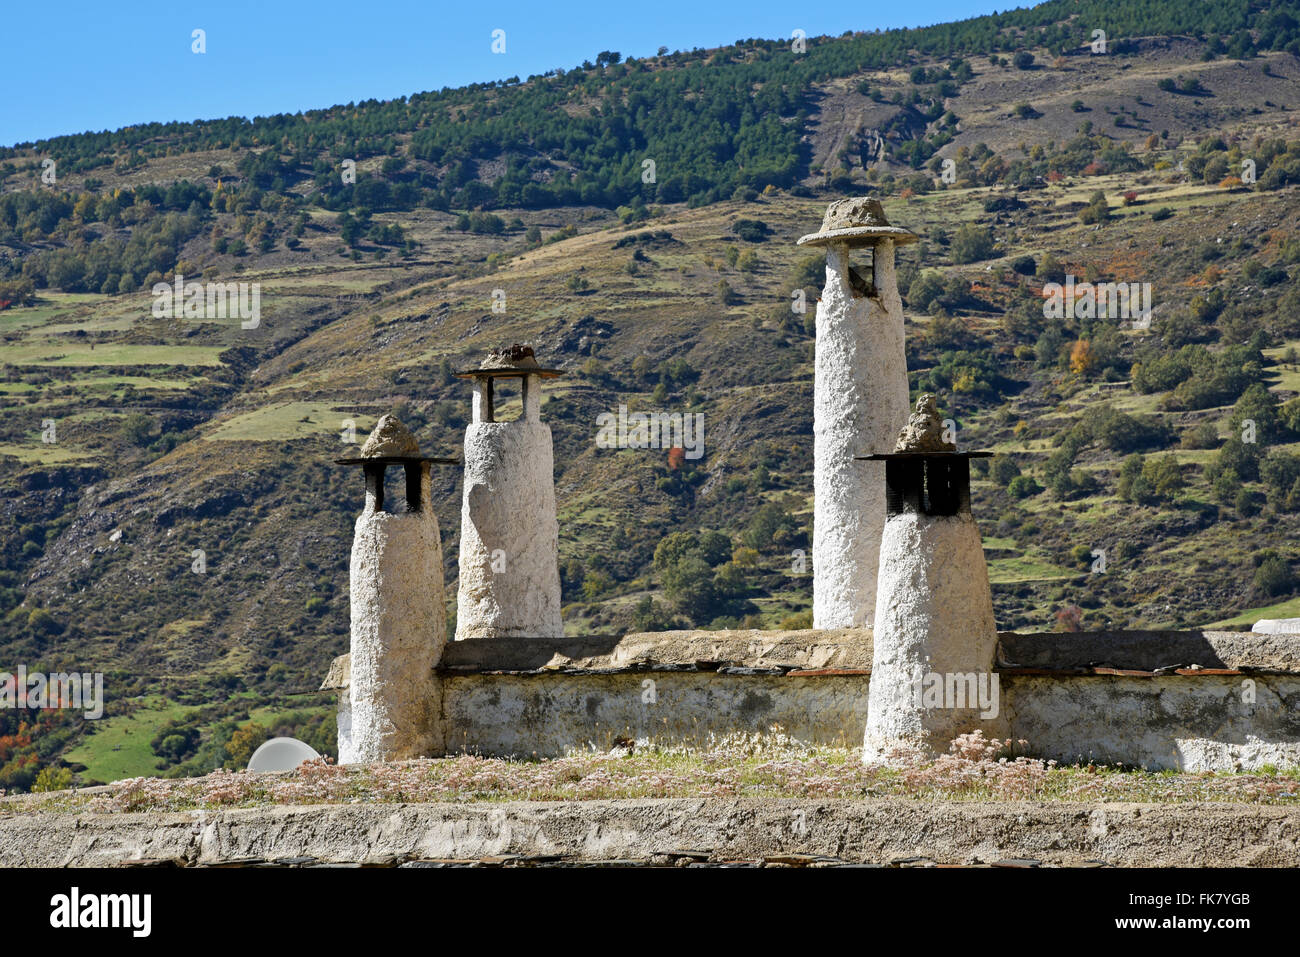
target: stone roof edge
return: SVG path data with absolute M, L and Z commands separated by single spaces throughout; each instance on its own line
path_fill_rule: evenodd
M 793 631 L 732 630 L 632 633 L 621 636 L 592 636 L 483 638 L 448 643 L 438 670 L 445 675 L 606 675 L 653 671 L 808 677 L 867 675 L 871 669 L 872 646 L 870 629 L 803 630 Z M 997 671 L 1008 676 L 1107 676 L 1136 677 L 1300 674 L 1300 634 L 1275 635 L 1247 632 L 1191 631 L 1110 631 L 1069 633 L 999 633 Z M 335 657 L 320 690 L 340 690 L 350 685 L 350 656 Z

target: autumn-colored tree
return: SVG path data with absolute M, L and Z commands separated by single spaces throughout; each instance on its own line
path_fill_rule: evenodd
M 31 747 L 32 743 L 29 726 L 21 722 L 17 732 L 9 735 L 0 735 L 0 764 L 4 764 L 19 752 Z
M 1085 375 L 1092 370 L 1096 363 L 1096 356 L 1089 340 L 1083 339 L 1075 342 L 1071 348 L 1070 359 L 1070 371 L 1076 374 Z
M 1081 622 L 1083 611 L 1079 606 L 1071 604 L 1064 607 L 1056 613 L 1056 630 L 1062 632 L 1077 632 L 1081 630 Z
M 255 723 L 250 723 L 235 730 L 225 747 L 227 758 L 223 766 L 229 770 L 241 770 L 246 767 L 253 753 L 268 737 L 267 728 Z
M 0 734 L 0 789 L 26 790 L 32 784 L 40 768 L 40 760 L 33 743 L 33 725 L 26 722 L 19 722 L 17 730 L 9 734 Z
M 40 770 L 32 787 L 32 792 L 46 792 L 64 790 L 72 786 L 73 776 L 71 769 L 64 767 L 48 766 Z

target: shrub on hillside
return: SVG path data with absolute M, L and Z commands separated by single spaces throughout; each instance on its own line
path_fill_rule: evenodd
M 1300 456 L 1286 451 L 1273 450 L 1258 465 L 1259 478 L 1265 483 L 1269 503 L 1280 511 L 1295 511 L 1294 502 L 1289 502 L 1293 489 L 1300 480 Z M 1241 445 L 1240 441 L 1230 438 L 1224 449 L 1235 443 Z
M 1037 267 L 1033 256 L 1021 256 L 1013 260 L 1011 264 L 1011 269 L 1018 274 L 1026 276 L 1033 276 Z
M 1253 587 L 1261 597 L 1273 597 L 1288 593 L 1293 589 L 1294 579 L 1290 564 L 1274 552 L 1262 558 L 1257 567 L 1252 580 Z
M 990 258 L 994 255 L 995 242 L 991 229 L 973 224 L 966 224 L 959 228 L 953 238 L 951 253 L 954 262 L 960 264 L 970 263 Z
M 1013 458 L 1005 455 L 994 456 L 989 466 L 989 478 L 997 485 L 1005 488 L 1015 478 L 1021 474 L 1021 470 Z
M 732 225 L 732 232 L 745 241 L 755 243 L 763 242 L 770 231 L 770 227 L 761 220 L 751 219 L 741 219 Z
M 1088 203 L 1079 215 L 1080 221 L 1086 225 L 1105 223 L 1110 217 L 1110 209 L 1104 193 L 1099 190 L 1093 193 Z
M 1189 429 L 1184 432 L 1180 443 L 1183 448 L 1190 449 L 1210 449 L 1217 448 L 1220 442 L 1217 428 L 1212 421 L 1204 421 Z
M 12 280 L 0 281 L 0 310 L 12 305 L 26 306 L 35 303 L 35 289 L 33 281 L 29 278 L 24 277 Z
M 1123 453 L 1159 449 L 1168 446 L 1173 441 L 1173 430 L 1160 418 L 1153 416 L 1133 416 L 1107 407 L 1100 411 L 1091 426 L 1093 437 L 1106 448 Z
M 1032 476 L 1021 474 L 1012 479 L 1007 486 L 1007 491 L 1010 496 L 1018 500 L 1027 498 L 1042 492 L 1043 488 Z

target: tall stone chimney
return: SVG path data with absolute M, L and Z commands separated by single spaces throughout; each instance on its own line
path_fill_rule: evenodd
M 917 241 L 913 233 L 890 225 L 876 199 L 856 198 L 830 203 L 820 232 L 799 238 L 798 244 L 826 247 L 826 280 L 816 311 L 814 432 L 813 624 L 814 628 L 863 627 L 873 622 L 881 534 L 885 523 L 884 462 L 854 463 L 856 453 L 887 452 L 907 417 L 908 393 L 902 305 L 895 279 L 894 247 Z M 850 250 L 869 249 L 870 259 L 860 272 L 850 263 Z
M 994 671 L 997 637 L 988 573 L 979 532 L 970 512 L 969 459 L 990 453 L 960 453 L 942 438 L 942 424 L 932 395 L 921 396 L 892 453 L 867 455 L 862 465 L 884 465 L 888 516 L 881 541 L 864 759 L 872 763 L 890 763 L 908 754 L 933 755 L 944 753 L 955 736 L 982 728 L 988 738 L 1004 737 L 1008 723 L 1001 705 L 1000 683 Z
M 447 640 L 440 528 L 432 506 L 430 473 L 432 464 L 455 464 L 455 460 L 421 457 L 415 437 L 392 415 L 383 415 L 362 448 L 360 457 L 338 460 L 338 464 L 363 466 L 366 485 L 365 507 L 356 521 L 350 568 L 351 640 L 351 730 L 339 740 L 339 764 L 405 760 L 440 753 L 445 745 L 438 738 L 439 686 L 433 674 Z M 402 468 L 405 478 L 405 498 L 398 508 L 385 512 L 384 478 L 389 465 Z
M 549 427 L 540 421 L 541 379 L 561 376 L 560 370 L 540 368 L 531 348 L 517 345 L 490 353 L 483 367 L 456 374 L 474 382 L 472 420 L 466 429 L 464 448 L 465 471 L 460 546 L 456 640 L 497 637 L 562 637 L 558 556 L 558 527 L 554 489 L 552 437 Z M 521 380 L 523 413 L 515 421 L 496 421 L 494 381 L 505 378 Z

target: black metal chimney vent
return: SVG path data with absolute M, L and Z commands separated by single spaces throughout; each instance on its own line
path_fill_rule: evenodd
M 422 481 L 432 465 L 460 465 L 459 460 L 452 458 L 440 458 L 420 456 L 376 456 L 372 457 L 359 457 L 335 460 L 338 465 L 362 465 L 367 491 L 373 496 L 375 513 L 384 511 L 385 487 L 385 474 L 389 466 L 397 465 L 403 468 L 405 475 L 405 505 L 403 511 L 410 513 L 422 511 Z
M 969 459 L 992 456 L 989 452 L 958 453 L 954 452 L 924 453 L 909 452 L 855 456 L 857 460 L 884 461 L 886 466 L 886 491 L 887 515 L 892 516 L 911 512 L 932 516 L 950 516 L 970 512 L 970 482 Z

